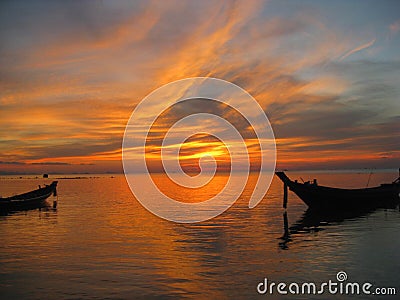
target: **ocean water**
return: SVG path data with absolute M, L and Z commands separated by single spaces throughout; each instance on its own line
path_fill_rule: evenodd
M 31 210 L 0 216 L 0 299 L 238 299 L 283 298 L 275 290 L 273 294 L 259 295 L 256 286 L 266 278 L 271 282 L 299 283 L 308 282 L 320 283 L 335 280 L 338 272 L 345 271 L 349 282 L 370 282 L 375 287 L 395 287 L 400 294 L 400 214 L 399 207 L 381 209 L 348 219 L 321 219 L 316 221 L 305 214 L 307 208 L 293 193 L 289 192 L 289 205 L 286 215 L 282 207 L 283 188 L 280 181 L 275 177 L 266 196 L 256 208 L 249 209 L 247 205 L 251 189 L 246 189 L 236 203 L 228 211 L 211 220 L 194 224 L 178 224 L 158 218 L 142 207 L 132 194 L 123 175 L 87 175 L 79 179 L 58 179 L 58 206 L 56 210 Z M 369 176 L 367 172 L 302 173 L 288 172 L 293 179 L 318 179 L 319 184 L 346 187 L 365 187 Z M 7 196 L 36 188 L 38 184 L 48 183 L 56 177 L 75 177 L 71 175 L 54 176 L 48 180 L 31 176 L 16 177 L 0 176 L 0 195 Z M 371 176 L 369 186 L 384 182 L 392 182 L 396 177 L 396 172 L 379 172 Z M 192 201 L 216 193 L 218 180 L 207 190 L 181 196 L 183 202 L 186 198 Z M 289 299 L 311 299 L 332 298 L 343 299 L 344 295 L 285 295 Z M 385 296 L 395 300 L 397 296 Z

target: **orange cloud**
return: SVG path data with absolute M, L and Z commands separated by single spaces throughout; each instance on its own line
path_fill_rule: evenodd
M 296 166 L 301 162 L 326 160 L 347 161 L 347 157 L 371 158 L 384 151 L 391 152 L 393 147 L 386 139 L 383 127 L 378 133 L 364 127 L 362 121 L 370 118 L 367 105 L 360 101 L 345 101 L 366 92 L 354 89 L 353 82 L 340 71 L 332 71 L 338 62 L 345 65 L 345 58 L 373 46 L 378 40 L 373 39 L 354 48 L 355 38 L 352 34 L 338 31 L 321 21 L 317 15 L 303 9 L 288 16 L 267 16 L 270 2 L 214 2 L 210 5 L 193 2 L 153 2 L 124 10 L 113 7 L 116 17 L 96 7 L 83 22 L 65 22 L 57 35 L 40 31 L 41 39 L 2 57 L 9 57 L 2 66 L 2 75 L 0 83 L 0 161 L 38 162 L 95 163 L 120 171 L 121 143 L 125 125 L 135 105 L 155 88 L 171 81 L 194 76 L 212 76 L 234 82 L 251 93 L 267 113 L 278 136 L 279 161 L 289 166 Z M 182 160 L 187 163 L 198 156 L 196 151 L 214 153 L 218 159 L 225 155 L 218 145 L 203 138 L 182 148 Z M 222 116 L 237 124 L 246 140 L 253 161 L 257 162 L 258 148 L 248 127 L 232 111 L 223 111 Z M 155 151 L 160 149 L 153 145 L 161 140 L 168 127 L 179 115 L 168 116 L 154 126 L 150 138 Z M 381 147 L 376 143 L 368 150 L 364 146 L 376 137 L 384 142 Z M 341 149 L 360 141 L 359 152 Z M 395 124 L 397 120 L 386 120 L 382 114 L 375 123 Z M 398 32 L 397 21 L 389 27 L 393 35 Z M 193 131 L 205 129 L 203 124 L 193 126 Z M 347 131 L 339 125 L 346 122 Z M 316 149 L 323 145 L 331 149 Z M 359 135 L 367 136 L 365 140 L 359 139 Z M 29 28 L 22 28 L 29 33 Z

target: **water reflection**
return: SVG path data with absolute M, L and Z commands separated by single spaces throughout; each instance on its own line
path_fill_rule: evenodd
M 280 180 L 275 179 L 265 199 L 254 209 L 248 209 L 248 200 L 251 194 L 251 189 L 246 190 L 234 206 L 223 214 L 214 219 L 196 224 L 178 224 L 161 219 L 148 212 L 133 198 L 123 176 L 110 177 L 106 176 L 86 180 L 74 179 L 61 181 L 59 189 L 59 202 L 56 211 L 33 210 L 0 217 L 0 294 L 2 299 L 160 299 L 203 299 L 253 299 L 257 297 L 256 284 L 266 277 L 276 282 L 328 280 L 340 270 L 345 270 L 354 280 L 373 281 L 383 286 L 398 286 L 399 254 L 400 240 L 392 238 L 400 229 L 400 212 L 391 210 L 378 210 L 363 217 L 345 216 L 342 221 L 321 216 L 315 220 L 300 199 L 290 194 L 289 204 L 286 216 L 282 216 L 282 186 Z M 4 180 L 0 181 L 0 192 L 7 195 L 39 185 L 36 179 L 16 180 Z M 346 183 L 349 178 L 341 175 L 325 175 L 325 182 Z M 193 193 L 183 196 L 195 198 L 208 195 Z M 387 174 L 388 178 L 392 178 L 394 174 Z
M 286 210 L 283 214 L 283 234 L 280 238 L 279 247 L 283 250 L 289 250 L 289 243 L 293 241 L 294 235 L 297 235 L 300 240 L 302 235 L 318 232 L 324 230 L 325 228 L 334 224 L 340 224 L 346 221 L 360 219 L 380 210 L 399 210 L 400 213 L 400 206 L 398 202 L 396 203 L 393 202 L 374 207 L 367 207 L 358 209 L 344 210 L 317 210 L 308 208 L 304 213 L 300 219 L 296 221 L 293 225 L 289 227 L 289 222 Z
M 33 208 L 31 207 L 26 207 L 17 209 L 9 210 L 0 210 L 0 216 L 10 216 L 16 214 L 22 214 L 27 215 L 30 211 L 37 212 L 41 215 L 42 211 L 44 213 L 53 213 L 57 211 L 57 208 L 52 204 L 47 201 L 44 202 L 34 206 Z

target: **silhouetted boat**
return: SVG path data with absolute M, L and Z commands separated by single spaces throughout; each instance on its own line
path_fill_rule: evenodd
M 25 193 L 5 198 L 0 198 L 0 210 L 5 211 L 10 211 L 31 209 L 43 207 L 47 198 L 52 195 L 56 195 L 57 181 L 53 181 L 50 185 L 46 185 L 35 190 Z
M 376 187 L 355 189 L 347 189 L 322 186 L 318 185 L 316 180 L 313 182 L 300 183 L 296 181 L 292 181 L 284 172 L 276 172 L 276 175 L 282 180 L 285 185 L 285 190 L 287 186 L 292 191 L 306 204 L 311 208 L 320 210 L 333 209 L 361 209 L 376 208 L 382 205 L 390 203 L 395 203 L 400 201 L 400 177 L 392 183 L 382 184 Z

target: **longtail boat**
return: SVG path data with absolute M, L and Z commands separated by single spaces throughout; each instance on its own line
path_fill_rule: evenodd
M 313 209 L 363 209 L 374 208 L 392 203 L 396 203 L 400 202 L 400 177 L 391 183 L 382 184 L 379 186 L 367 188 L 349 189 L 329 187 L 318 185 L 317 181 L 301 183 L 297 181 L 293 181 L 283 172 L 276 172 L 276 174 L 285 185 L 284 196 L 286 200 L 284 198 L 284 207 L 286 207 L 287 197 L 287 188 L 292 191 L 309 207 Z
M 56 195 L 57 181 L 53 181 L 50 185 L 46 185 L 35 190 L 21 194 L 9 197 L 4 198 L 0 197 L 0 210 L 5 211 L 10 211 L 31 209 L 43 207 L 47 198 L 52 195 Z

